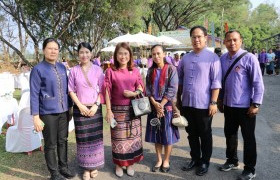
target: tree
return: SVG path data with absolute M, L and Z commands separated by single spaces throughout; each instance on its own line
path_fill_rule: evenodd
M 21 1 L 17 0 L 3 0 L 0 4 L 0 8 L 14 19 L 17 23 L 21 24 L 25 31 L 32 40 L 34 45 L 35 53 L 35 57 L 36 61 L 39 61 L 39 42 L 43 40 L 44 37 L 52 36 L 57 38 L 61 37 L 72 23 L 79 17 L 78 13 L 79 3 L 83 0 L 70 0 L 72 1 L 64 0 L 59 0 L 55 1 L 47 0 L 39 0 L 35 1 L 29 0 L 25 0 Z M 24 55 L 14 46 L 11 43 L 9 46 L 17 50 L 19 57 Z M 2 42 L 8 42 L 7 40 Z

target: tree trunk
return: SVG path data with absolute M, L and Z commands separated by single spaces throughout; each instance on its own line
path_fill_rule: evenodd
M 40 59 L 38 58 L 40 58 L 39 55 L 39 46 L 37 42 L 36 43 L 34 42 L 35 58 L 35 60 L 38 64 Z
M 0 35 L 0 40 L 2 41 L 15 51 L 23 61 L 27 64 L 32 67 L 32 65 L 24 56 L 19 50 L 7 41 Z

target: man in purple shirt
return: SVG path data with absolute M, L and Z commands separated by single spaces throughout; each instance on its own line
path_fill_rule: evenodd
M 265 51 L 264 47 L 259 55 L 258 59 L 259 59 L 260 66 L 262 74 L 263 76 L 264 74 L 265 68 L 267 61 L 266 49 Z
M 244 169 L 242 173 L 238 178 L 240 180 L 249 180 L 255 178 L 256 152 L 256 143 L 254 131 L 255 131 L 256 119 L 256 115 L 259 111 L 259 107 L 262 102 L 264 91 L 264 86 L 260 67 L 256 56 L 250 53 L 247 53 L 234 65 L 226 79 L 223 79 L 224 82 L 223 106 L 219 105 L 219 109 L 224 113 L 225 120 L 224 129 L 226 140 L 226 154 L 227 160 L 220 168 L 221 171 L 228 171 L 232 169 L 238 169 L 239 166 L 237 154 L 238 136 L 238 128 L 241 127 L 241 130 L 244 141 Z M 242 43 L 242 38 L 240 33 L 235 30 L 226 32 L 224 43 L 229 52 L 221 56 L 221 61 L 224 78 L 229 68 L 238 57 L 245 52 L 241 47 Z M 223 100 L 219 99 L 219 103 Z
M 178 66 L 179 82 L 179 87 L 177 100 L 178 102 L 178 107 L 181 111 L 188 121 L 188 126 L 186 130 L 188 134 L 189 143 L 191 150 L 190 154 L 192 159 L 187 165 L 181 169 L 187 172 L 197 166 L 196 174 L 201 176 L 207 173 L 212 152 L 213 141 L 212 140 L 212 131 L 211 127 L 213 115 L 217 112 L 217 100 L 221 83 L 222 74 L 220 61 L 218 56 L 214 53 L 206 49 L 207 35 L 207 30 L 201 26 L 195 26 L 190 31 L 191 40 L 192 40 L 193 51 L 185 55 Z M 180 99 L 182 94 L 182 100 Z

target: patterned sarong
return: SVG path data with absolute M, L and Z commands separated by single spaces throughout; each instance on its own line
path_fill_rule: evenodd
M 118 124 L 115 128 L 111 129 L 111 138 L 112 148 L 113 162 L 120 166 L 128 166 L 140 161 L 143 159 L 142 133 L 141 122 L 140 118 L 132 117 L 132 107 L 128 106 L 112 106 L 112 111 L 116 120 Z
M 77 148 L 77 157 L 79 166 L 85 169 L 89 170 L 93 170 L 102 168 L 104 165 L 104 154 L 103 133 L 103 119 L 102 114 L 101 107 L 99 107 L 96 113 L 93 117 L 83 116 L 81 115 L 79 110 L 78 108 L 74 106 L 73 113 L 75 128 Z

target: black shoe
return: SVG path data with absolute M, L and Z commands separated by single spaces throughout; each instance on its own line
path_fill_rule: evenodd
M 237 163 L 231 163 L 227 161 L 226 160 L 225 164 L 224 164 L 220 167 L 219 168 L 220 171 L 229 171 L 233 169 L 234 170 L 240 169 L 239 168 L 239 164 Z
M 193 160 L 191 161 L 187 164 L 187 165 L 182 167 L 181 169 L 184 171 L 188 171 L 192 170 L 196 165 L 197 167 L 197 162 Z
M 65 180 L 65 178 L 58 173 L 54 174 L 52 174 L 50 180 Z
M 196 175 L 201 176 L 202 176 L 208 172 L 208 169 L 209 165 L 204 163 L 200 166 L 199 166 L 197 170 L 196 171 Z
M 152 168 L 152 172 L 157 172 L 161 169 L 163 162 L 159 167 L 153 166 Z
M 170 166 L 166 167 L 161 166 L 161 172 L 166 173 L 168 173 L 170 170 Z
M 67 168 L 64 168 L 60 170 L 60 174 L 62 175 L 66 178 L 72 178 L 76 175 Z
M 256 174 L 249 171 L 244 170 L 241 175 L 238 176 L 237 180 L 251 180 L 256 177 Z

